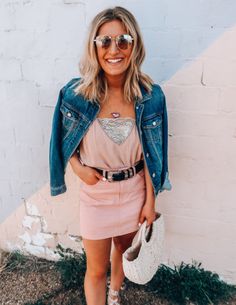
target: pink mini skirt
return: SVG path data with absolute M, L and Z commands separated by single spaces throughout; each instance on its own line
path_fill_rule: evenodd
M 146 193 L 146 187 L 145 182 L 144 169 L 143 169 L 132 177 L 126 180 L 111 182 L 99 180 L 95 185 L 88 185 L 80 179 L 80 217 L 79 221 L 80 225 L 80 234 L 82 238 L 95 240 L 118 236 L 133 232 L 139 230 L 139 219 L 140 213 L 145 201 Z

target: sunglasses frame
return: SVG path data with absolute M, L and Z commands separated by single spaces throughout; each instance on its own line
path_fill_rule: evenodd
M 110 43 L 108 47 L 106 48 L 102 46 L 102 38 L 107 37 L 109 38 L 112 43 L 113 40 L 115 40 L 117 48 L 121 50 L 125 50 L 127 49 L 123 49 L 118 46 L 118 41 L 120 37 L 120 36 L 124 36 L 128 41 L 128 45 L 131 45 L 133 40 L 135 39 L 129 34 L 121 34 L 119 35 L 115 36 L 117 37 L 112 37 L 108 35 L 101 35 L 97 36 L 94 40 L 95 43 L 96 41 L 96 46 L 98 46 L 103 49 L 108 49 L 111 45 L 111 43 Z M 97 44 L 100 43 L 100 45 Z

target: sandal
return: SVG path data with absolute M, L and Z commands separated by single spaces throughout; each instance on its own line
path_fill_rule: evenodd
M 109 288 L 107 298 L 107 305 L 121 305 L 120 301 L 120 297 L 119 292 L 118 290 L 114 290 L 111 288 Z M 115 297 L 117 298 L 114 298 Z

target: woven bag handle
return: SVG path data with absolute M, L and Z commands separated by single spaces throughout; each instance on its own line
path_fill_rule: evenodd
M 145 238 L 145 232 L 147 228 L 146 226 L 147 222 L 147 220 L 145 220 L 140 227 L 138 232 L 137 243 L 141 240 L 144 240 Z
M 146 241 L 145 234 L 146 230 L 150 230 L 150 227 L 154 224 L 152 224 L 148 226 L 146 226 L 147 222 L 147 220 L 145 220 L 141 226 L 140 226 L 138 234 L 137 241 L 138 242 L 139 242 L 141 238 L 142 241 Z M 156 212 L 156 217 L 155 221 L 157 221 L 162 215 L 161 213 L 156 211 L 155 214 Z

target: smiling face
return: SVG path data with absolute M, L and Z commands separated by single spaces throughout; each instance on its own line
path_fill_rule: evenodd
M 97 46 L 97 54 L 99 63 L 105 74 L 108 78 L 112 76 L 124 76 L 127 69 L 129 65 L 132 49 L 132 44 L 129 45 L 127 49 L 123 50 L 119 49 L 116 44 L 115 40 L 112 40 L 111 45 L 107 49 Z M 124 34 L 128 34 L 124 26 L 120 20 L 114 20 L 109 22 L 104 23 L 100 28 L 97 36 L 105 35 L 110 36 L 114 38 L 119 35 Z

